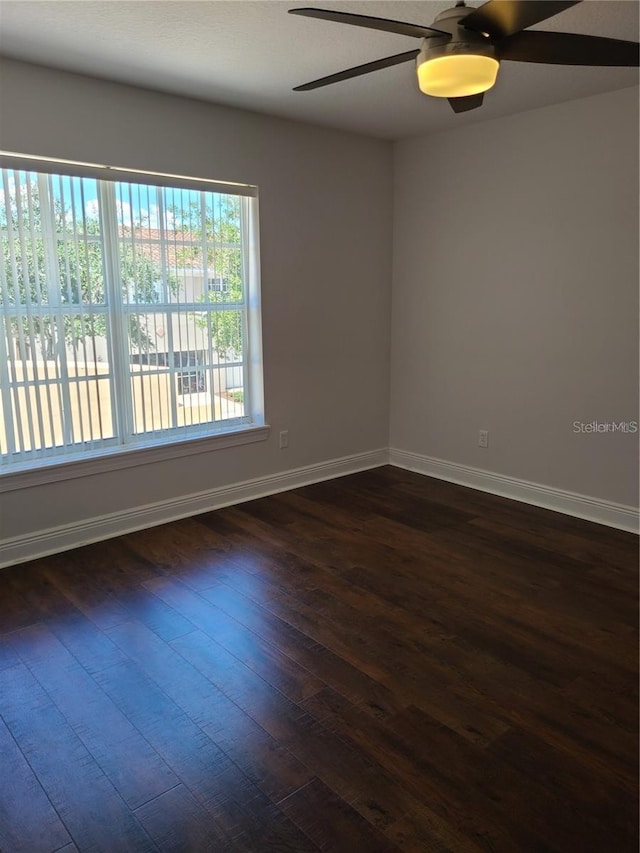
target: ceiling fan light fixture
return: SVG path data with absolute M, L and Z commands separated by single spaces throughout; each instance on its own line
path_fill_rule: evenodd
M 488 0 L 474 9 L 467 8 L 464 0 L 457 0 L 455 6 L 439 12 L 432 27 L 347 12 L 312 8 L 290 9 L 289 13 L 419 38 L 422 38 L 422 47 L 349 68 L 296 87 L 294 91 L 307 91 L 415 60 L 419 89 L 426 95 L 448 99 L 454 113 L 463 113 L 482 106 L 484 93 L 495 85 L 500 65 L 499 60 L 574 66 L 639 67 L 640 63 L 640 43 L 599 36 L 528 29 L 578 3 L 582 0 Z
M 495 84 L 500 62 L 491 55 L 452 53 L 430 58 L 421 53 L 417 59 L 417 72 L 419 88 L 424 94 L 437 97 L 449 98 L 464 97 L 485 92 Z

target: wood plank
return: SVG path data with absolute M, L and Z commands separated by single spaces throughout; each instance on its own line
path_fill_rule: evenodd
M 116 631 L 119 644 L 131 652 L 133 662 L 109 669 L 96 676 L 99 682 L 180 777 L 199 802 L 213 813 L 222 827 L 231 819 L 225 811 L 224 791 L 228 793 L 240 786 L 249 800 L 260 805 L 263 820 L 276 830 L 279 820 L 270 811 L 270 803 L 266 796 L 260 799 L 261 792 L 279 800 L 309 780 L 309 771 L 284 746 L 272 739 L 215 686 L 178 654 L 169 649 L 165 654 L 158 638 L 142 626 L 120 626 Z M 230 800 L 228 807 L 235 810 L 237 806 Z
M 43 687 L 129 807 L 134 809 L 177 785 L 179 780 L 139 732 L 56 637 L 43 626 L 34 626 L 11 636 L 20 657 Z
M 90 673 L 95 673 L 126 660 L 126 656 L 121 651 L 94 623 L 74 607 L 72 612 L 57 620 L 49 620 L 46 627 L 66 646 L 82 666 Z
M 386 829 L 385 833 L 398 848 L 406 853 L 466 853 L 485 853 L 496 849 L 488 832 L 483 830 L 477 831 L 473 839 L 462 833 L 424 803 L 420 803 L 403 818 Z
M 597 768 L 586 766 L 579 755 L 571 757 L 556 750 L 533 732 L 513 731 L 507 733 L 491 746 L 492 757 L 497 758 L 502 767 L 515 768 L 520 778 L 526 778 L 531 792 L 531 819 L 535 821 L 536 815 L 549 844 L 564 844 L 566 848 L 576 847 L 582 850 L 599 851 L 606 849 L 624 850 L 626 844 L 625 840 L 632 837 L 638 826 L 638 809 L 637 786 L 615 785 L 608 776 L 601 776 Z M 565 797 L 569 791 L 576 792 L 576 810 L 580 817 L 580 826 L 567 826 Z
M 77 845 L 82 849 L 112 853 L 117 850 L 155 851 L 156 847 L 132 814 L 100 768 L 30 672 L 22 664 L 0 671 L 0 712 L 18 745 L 36 774 L 46 794 Z
M 233 847 L 248 853 L 254 853 L 258 850 L 272 853 L 317 853 L 318 848 L 277 806 L 273 804 L 241 773 L 233 770 L 226 772 L 216 800 L 208 804 L 208 809 L 215 819 L 232 839 Z
M 291 795 L 282 804 L 283 810 L 317 846 L 320 850 L 332 853 L 352 853 L 359 850 L 369 853 L 391 853 L 398 848 L 375 829 L 351 807 L 319 780 L 315 779 L 307 785 Z
M 16 572 L 15 571 L 3 572 L 2 585 L 2 620 L 0 624 L 0 634 L 6 634 L 39 621 L 39 616 L 33 612 L 22 595 L 17 592 L 14 585 L 8 582 Z
M 319 691 L 325 684 L 295 661 L 278 651 L 276 647 L 263 641 L 259 636 L 249 631 L 221 610 L 181 584 L 163 578 L 159 578 L 149 582 L 144 586 L 189 619 L 191 626 L 196 626 L 249 668 L 294 701 L 299 701 Z
M 143 669 L 130 660 L 95 675 L 99 684 L 138 729 L 189 790 L 200 804 L 206 807 L 219 794 L 221 774 L 233 764 L 226 755 L 161 688 L 150 679 Z
M 299 706 L 292 703 L 252 673 L 219 666 L 218 652 L 210 638 L 198 631 L 174 641 L 173 646 L 227 695 L 246 713 L 306 766 L 314 768 L 315 774 L 364 815 L 373 824 L 387 824 L 404 815 L 414 804 L 413 798 L 390 778 L 375 761 L 363 759 L 358 752 L 310 716 Z
M 36 775 L 29 765 L 3 721 L 0 718 L 0 755 L 2 759 L 2 771 L 0 775 L 0 850 L 12 853 L 47 853 L 71 842 L 70 837 L 41 786 Z
M 224 584 L 201 591 L 201 595 L 279 649 L 286 655 L 318 675 L 321 681 L 332 687 L 343 696 L 355 703 L 363 701 L 372 703 L 380 714 L 388 711 L 395 714 L 401 704 L 389 689 L 305 634 L 253 600 Z
M 122 537 L 122 542 L 156 569 L 155 574 L 168 574 L 180 578 L 194 589 L 205 588 L 216 582 L 217 572 L 225 568 L 229 563 L 230 543 L 226 543 L 196 519 L 184 519 L 178 524 L 166 525 L 161 528 L 162 534 L 158 536 L 157 529 L 138 531 Z
M 61 593 L 83 614 L 101 629 L 116 625 L 130 618 L 123 603 L 109 590 L 100 583 L 99 576 L 92 574 L 91 561 L 100 557 L 100 561 L 104 558 L 97 546 L 86 546 L 84 548 L 68 552 L 53 560 L 44 570 L 44 574 Z
M 102 686 L 126 712 L 180 778 L 197 803 L 209 814 L 209 820 L 215 832 L 234 850 L 255 851 L 264 841 L 266 851 L 270 849 L 303 853 L 316 849 L 209 737 L 158 687 L 133 663 L 111 667 L 97 676 Z M 235 720 L 217 719 L 218 727 L 229 730 Z M 173 796 L 166 800 L 177 808 L 176 821 L 180 827 L 182 818 Z M 151 805 L 143 814 L 148 821 L 157 812 Z M 184 692 L 187 676 L 183 675 L 181 681 Z M 143 642 L 140 653 L 143 659 L 146 651 Z M 306 778 L 304 768 L 300 768 L 302 778 Z M 293 771 L 290 763 L 286 771 Z M 272 777 L 277 771 L 271 768 Z
M 0 670 L 14 666 L 21 663 L 13 645 L 7 635 L 0 635 Z
M 236 849 L 230 840 L 223 835 L 212 820 L 209 812 L 200 805 L 192 794 L 183 785 L 179 785 L 137 809 L 136 816 L 162 853 L 185 853 L 185 851 L 197 851 L 214 850 L 220 853 L 231 853 Z
M 69 610 L 69 601 L 53 584 L 47 575 L 48 567 L 58 558 L 54 556 L 48 560 L 35 560 L 25 565 L 20 572 L 11 572 L 7 578 L 6 591 L 12 590 L 24 603 L 27 611 L 30 615 L 29 624 L 68 614 Z M 25 624 L 18 627 L 26 627 Z
M 270 735 L 247 714 L 238 707 L 231 703 L 223 719 L 215 724 L 202 725 L 203 730 L 232 760 L 243 772 L 272 802 L 277 803 L 294 791 L 308 783 L 312 777 L 312 772 L 283 745 Z

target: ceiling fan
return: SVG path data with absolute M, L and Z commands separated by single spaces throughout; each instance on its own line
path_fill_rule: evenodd
M 481 106 L 485 92 L 494 85 L 502 60 L 569 65 L 613 66 L 636 66 L 640 64 L 639 43 L 572 33 L 530 31 L 526 28 L 545 20 L 581 1 L 559 2 L 552 0 L 490 0 L 477 8 L 466 7 L 464 0 L 458 0 L 455 6 L 439 14 L 431 27 L 357 14 L 313 8 L 298 8 L 288 10 L 293 14 L 415 37 L 423 39 L 421 47 L 351 68 L 295 87 L 294 91 L 307 91 L 416 59 L 419 90 L 428 95 L 447 98 L 455 113 L 464 112 Z

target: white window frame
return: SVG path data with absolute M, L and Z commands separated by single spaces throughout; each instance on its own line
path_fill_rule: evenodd
M 212 293 L 224 293 L 228 292 L 228 285 L 221 276 L 209 276 L 207 279 L 207 288 L 208 292 Z
M 202 425 L 202 431 L 189 436 L 156 437 L 149 441 L 133 445 L 117 444 L 83 452 L 82 457 L 36 457 L 34 465 L 21 464 L 0 469 L 0 493 L 30 486 L 74 478 L 208 452 L 214 450 L 266 440 L 271 428 L 265 424 L 263 382 L 257 187 L 248 185 L 136 170 L 26 155 L 0 151 L 0 168 L 83 177 L 112 182 L 128 181 L 134 183 L 207 192 L 218 192 L 250 197 L 255 200 L 244 208 L 245 214 L 241 219 L 243 258 L 248 286 L 245 292 L 244 361 L 246 366 L 245 395 L 250 423 L 227 425 L 213 422 Z

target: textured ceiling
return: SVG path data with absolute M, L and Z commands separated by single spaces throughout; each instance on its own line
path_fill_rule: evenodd
M 495 88 L 487 94 L 482 109 L 455 116 L 446 102 L 419 94 L 412 62 L 311 92 L 293 93 L 291 87 L 342 69 L 420 46 L 417 39 L 289 15 L 287 9 L 308 4 L 273 0 L 177 0 L 79 0 L 0 0 L 0 53 L 18 59 L 187 96 L 392 139 L 432 132 L 637 84 L 638 69 L 574 67 L 504 62 Z M 639 5 L 637 0 L 586 0 L 534 28 L 638 40 Z M 455 3 L 435 0 L 345 0 L 341 2 L 313 1 L 313 5 L 430 25 L 437 14 Z

